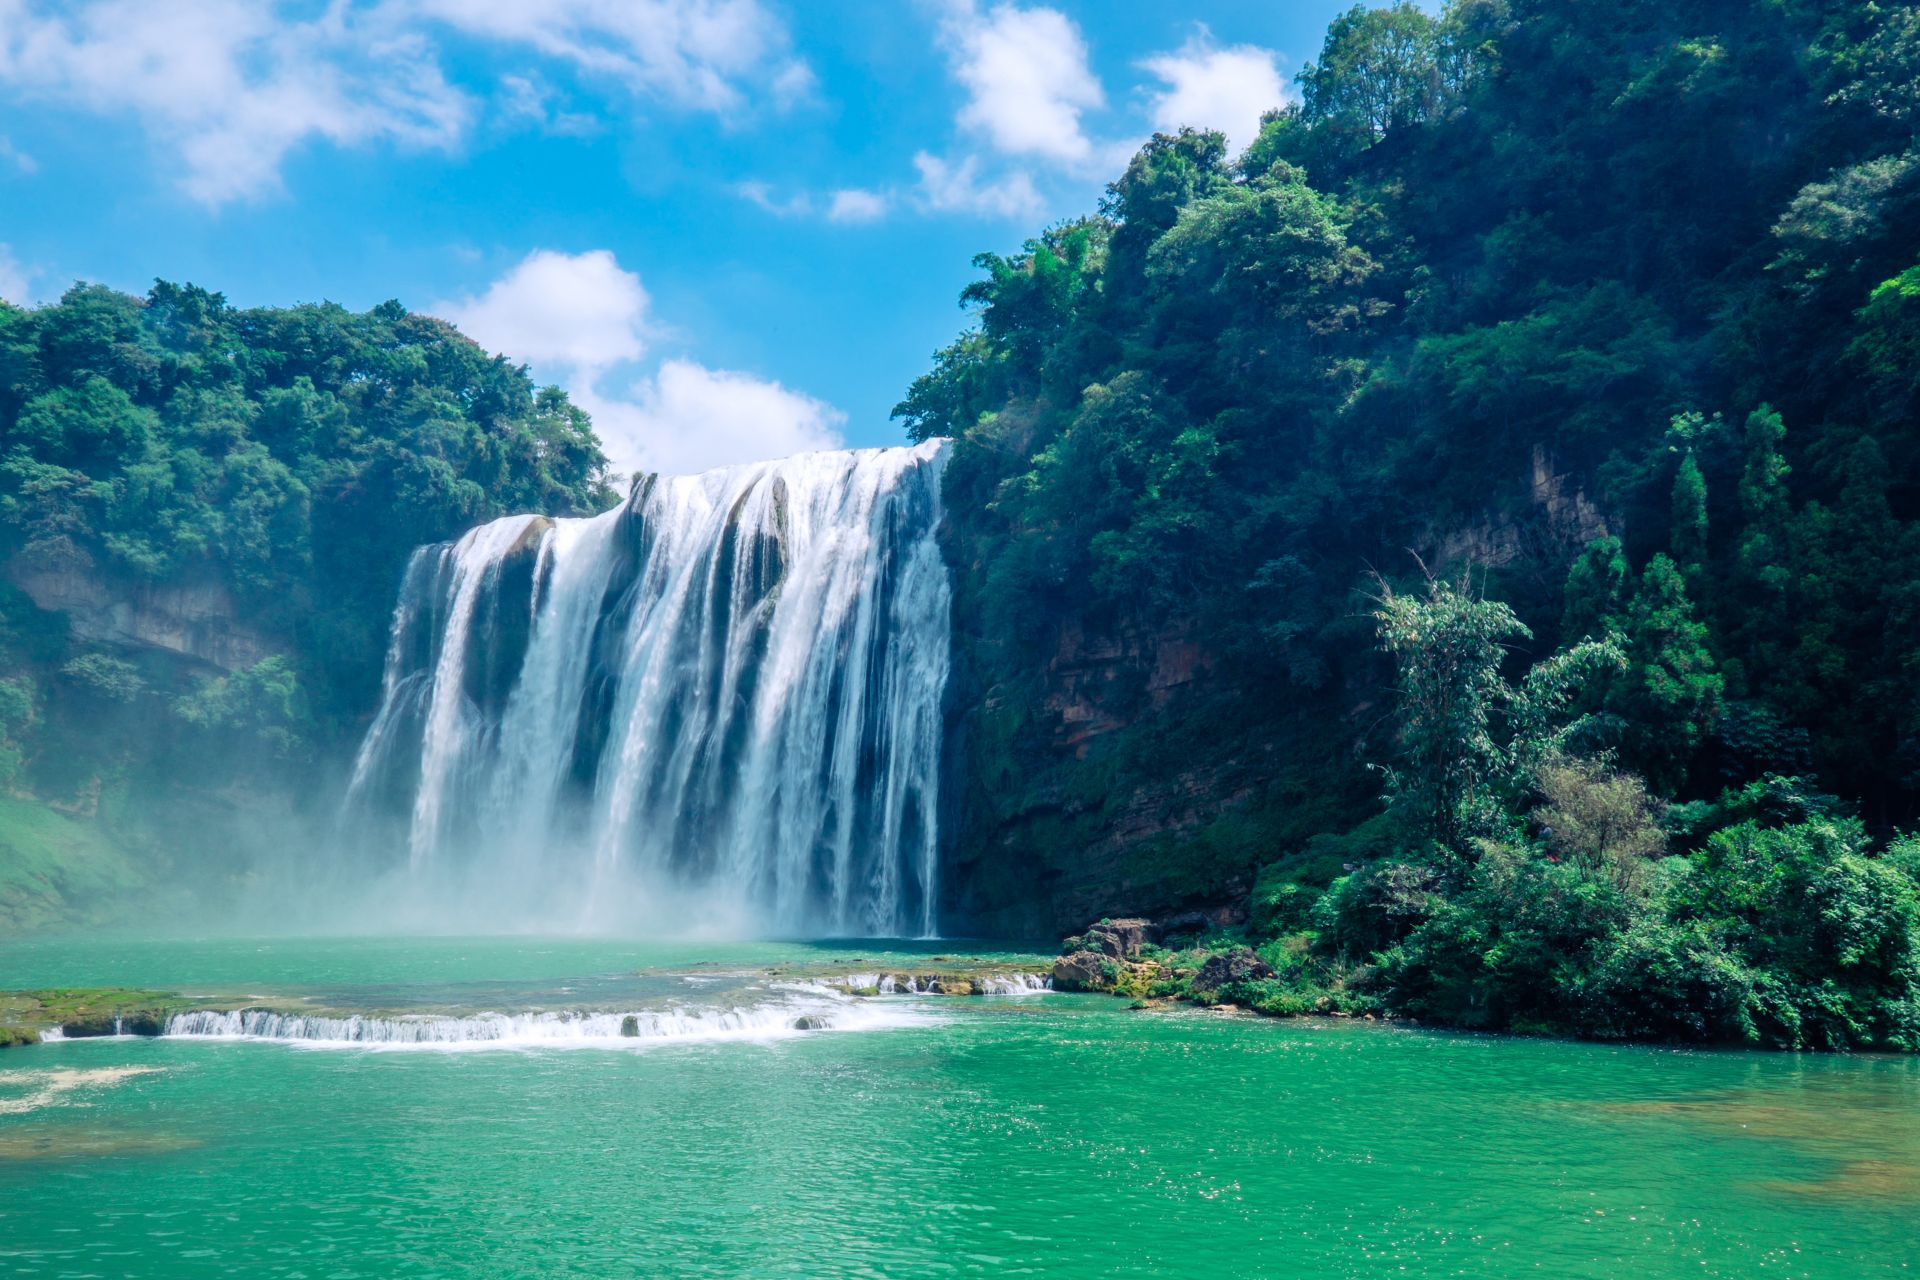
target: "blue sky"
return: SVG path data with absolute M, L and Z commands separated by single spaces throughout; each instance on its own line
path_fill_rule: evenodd
M 620 466 L 688 470 L 822 446 L 897 443 L 888 410 L 966 319 L 954 304 L 975 251 L 1012 249 L 1047 222 L 1088 210 L 1135 145 L 1157 126 L 1208 125 L 1243 143 L 1261 107 L 1276 105 L 1342 5 L 1321 0 L 1000 3 L 936 0 L 343 0 L 276 4 L 261 0 L 0 0 L 0 298 L 49 302 L 77 278 L 143 293 L 155 276 L 204 284 L 243 306 L 329 299 L 360 309 L 391 297 L 450 319 L 585 402 Z

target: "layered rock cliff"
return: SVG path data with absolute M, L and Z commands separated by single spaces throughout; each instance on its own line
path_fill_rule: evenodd
M 283 645 L 243 620 L 227 586 L 209 572 L 156 582 L 135 582 L 112 578 L 76 558 L 70 563 L 16 554 L 6 565 L 6 578 L 29 597 L 38 609 L 67 616 L 72 638 L 80 643 L 124 650 L 156 651 L 198 666 L 229 672 L 248 668 L 285 649 Z

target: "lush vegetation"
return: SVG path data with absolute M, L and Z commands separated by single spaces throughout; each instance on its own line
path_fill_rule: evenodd
M 1011 255 L 984 254 L 964 301 L 978 316 L 897 409 L 913 437 L 949 435 L 963 670 L 990 694 L 970 716 L 968 830 L 1021 848 L 1028 882 L 1045 885 L 1136 797 L 1175 777 L 1237 797 L 1210 823 L 1117 854 L 1108 872 L 1151 911 L 1252 888 L 1247 941 L 1269 947 L 1250 1004 L 1349 999 L 1465 1025 L 1810 1044 L 1920 1047 L 1915 824 L 1920 757 L 1920 7 L 1729 0 L 1573 5 L 1537 0 L 1454 0 L 1436 17 L 1406 2 L 1340 17 L 1287 107 L 1239 157 L 1203 131 L 1153 138 L 1091 216 L 1050 227 Z M 1163 711 L 1142 678 L 1102 694 L 1113 730 L 1062 754 L 1042 675 L 1088 633 L 1132 654 L 1198 639 L 1207 676 Z
M 1270 1012 L 1394 1012 L 1466 1026 L 1796 1045 L 1920 1049 L 1920 674 L 1920 6 L 1760 0 L 1574 5 L 1537 0 L 1454 0 L 1437 16 L 1406 2 L 1342 15 L 1288 107 L 1237 157 L 1211 132 L 1155 136 L 1091 215 L 1049 227 L 1011 255 L 983 254 L 963 301 L 977 317 L 898 407 L 910 436 L 956 439 L 947 476 L 961 706 L 956 908 L 1093 884 L 1142 912 L 1240 906 L 1242 922 L 1087 961 L 1096 986 L 1235 1001 Z M 0 924 L 39 924 L 54 898 L 106 900 L 208 842 L 234 814 L 319 795 L 373 696 L 395 581 L 410 550 L 512 509 L 584 513 L 611 502 L 602 455 L 581 410 L 437 321 L 389 305 L 240 310 L 202 289 L 160 283 L 143 299 L 85 285 L 40 310 L 0 309 Z M 100 636 L 32 595 L 186 604 L 254 657 L 241 663 Z M 141 860 L 39 802 L 152 838 Z
M 484 352 L 445 323 L 387 303 L 359 315 L 330 304 L 244 311 L 199 288 L 158 283 L 144 299 L 83 284 L 52 305 L 28 311 L 0 303 L 0 563 L 0 786 L 130 828 L 151 828 L 155 797 L 225 789 L 265 774 L 281 792 L 290 780 L 309 791 L 316 761 L 334 759 L 374 697 L 397 580 L 410 550 L 511 510 L 594 511 L 610 502 L 603 458 L 585 415 L 554 387 L 536 391 L 524 371 Z M 251 661 L 234 669 L 180 645 L 124 646 L 71 629 L 67 611 L 37 609 L 25 587 L 52 583 L 131 602 L 154 590 L 186 594 L 215 629 L 246 636 Z M 38 818 L 5 825 L 18 869 L 58 854 Z M 209 839 L 203 808 L 181 828 L 189 846 Z M 0 891 L 0 920 L 25 918 L 25 898 L 11 914 Z

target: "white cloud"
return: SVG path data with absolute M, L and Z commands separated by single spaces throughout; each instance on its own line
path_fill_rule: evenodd
M 0 242 L 0 299 L 21 306 L 30 305 L 31 294 L 30 283 L 34 273 L 22 265 L 15 256 L 10 245 Z
M 621 268 L 611 251 L 600 249 L 573 256 L 543 249 L 530 254 L 476 298 L 438 305 L 435 310 L 485 347 L 518 360 L 594 373 L 619 363 L 638 359 L 645 351 L 649 300 L 638 275 Z
M 952 3 L 942 24 L 942 36 L 955 61 L 955 76 L 970 94 L 957 119 L 962 126 L 983 134 L 995 148 L 1007 154 L 1035 156 L 1080 165 L 1094 160 L 1095 147 L 1082 128 L 1082 113 L 1105 106 L 1105 92 L 1089 68 L 1087 47 L 1076 25 L 1058 10 L 1041 7 L 1023 9 L 1005 2 L 983 12 L 970 0 Z
M 476 115 L 474 96 L 450 84 L 442 69 L 437 39 L 450 33 L 508 44 L 617 82 L 639 95 L 732 118 L 758 93 L 784 107 L 813 92 L 813 71 L 789 53 L 786 27 L 757 0 L 377 0 L 359 5 L 339 0 L 320 6 L 288 0 L 83 0 L 0 0 L 0 84 L 15 93 L 100 114 L 129 116 L 181 161 L 179 183 L 192 197 L 213 206 L 274 192 L 287 154 L 309 142 L 450 149 L 461 143 Z M 538 83 L 520 73 L 504 78 L 498 93 L 506 116 L 541 113 L 561 131 L 578 132 L 585 122 L 578 116 L 549 113 Z
M 957 166 L 923 150 L 915 156 L 914 163 L 920 174 L 920 197 L 925 208 L 940 212 L 970 212 L 1010 218 L 1035 216 L 1044 209 L 1044 203 L 1030 176 L 1022 170 L 1014 172 L 996 182 L 983 182 L 979 176 L 980 162 L 978 156 L 969 156 Z
M 529 125 L 554 135 L 569 136 L 585 136 L 601 131 L 601 122 L 592 115 L 566 110 L 557 94 L 539 78 L 517 75 L 504 75 L 500 81 L 500 88 L 494 105 L 497 117 L 507 123 Z
M 0 161 L 10 161 L 22 174 L 35 174 L 39 168 L 37 160 L 31 155 L 15 146 L 9 137 L 0 135 Z
M 530 254 L 477 296 L 433 308 L 489 350 L 535 365 L 540 376 L 558 381 L 590 415 L 616 471 L 652 470 L 678 474 L 842 445 L 843 413 L 816 398 L 746 373 L 713 369 L 683 358 L 667 359 L 651 374 L 621 375 L 645 355 L 652 330 L 649 298 L 638 275 L 622 268 L 609 250 L 571 255 L 540 249 Z
M 783 199 L 775 196 L 770 185 L 763 181 L 752 180 L 739 183 L 735 188 L 740 195 L 763 210 L 781 218 L 802 216 L 812 213 L 813 199 L 804 191 Z
M 1242 149 L 1258 135 L 1261 114 L 1288 101 L 1288 90 L 1280 74 L 1273 51 L 1247 44 L 1223 48 L 1215 46 L 1204 29 L 1179 50 L 1145 59 L 1140 65 L 1163 81 L 1166 87 L 1155 92 L 1150 106 L 1155 129 L 1171 133 L 1183 126 L 1216 129 L 1225 134 L 1233 150 Z
M 574 399 L 588 411 L 616 469 L 686 474 L 721 466 L 787 456 L 794 453 L 843 447 L 844 413 L 821 401 L 780 384 L 744 373 L 712 369 L 682 358 L 665 361 L 653 377 L 640 379 L 623 395 L 607 395 L 590 386 L 574 390 Z
M 889 200 L 884 194 L 864 189 L 843 189 L 833 192 L 826 216 L 830 222 L 849 224 L 871 222 L 883 217 L 888 210 Z
M 818 80 L 811 67 L 803 61 L 793 60 L 787 62 L 774 76 L 769 86 L 774 102 L 783 110 L 810 100 L 815 96 L 818 88 Z
M 743 108 L 751 86 L 767 84 L 776 102 L 784 106 L 809 94 L 814 82 L 810 67 L 789 55 L 786 27 L 757 0 L 410 0 L 417 12 L 468 34 L 526 47 L 616 80 L 645 95 L 661 97 L 686 107 L 729 113 Z
M 469 112 L 465 97 L 446 83 L 423 41 L 386 23 L 378 12 L 362 13 L 337 4 L 310 21 L 286 19 L 265 5 L 219 0 L 187 5 L 114 0 L 48 10 L 17 0 L 0 19 L 0 78 L 22 91 L 105 114 L 130 113 L 185 161 L 181 185 L 196 198 L 213 205 L 275 189 L 282 160 L 295 146 L 315 137 L 345 146 L 379 140 L 414 146 L 446 147 L 458 139 Z
M 857 188 L 838 189 L 818 198 L 804 190 L 785 197 L 777 196 L 770 185 L 763 181 L 751 180 L 738 183 L 735 189 L 741 196 L 765 211 L 779 218 L 810 217 L 818 213 L 830 222 L 841 224 L 858 224 L 874 221 L 886 215 L 892 200 L 887 193 Z

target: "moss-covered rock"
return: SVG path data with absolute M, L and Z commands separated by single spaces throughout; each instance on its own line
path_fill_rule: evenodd
M 1120 975 L 1120 966 L 1118 962 L 1100 953 L 1088 950 L 1079 950 L 1059 958 L 1054 964 L 1051 976 L 1054 988 L 1061 991 L 1112 991 Z
M 1218 992 L 1235 984 L 1268 979 L 1274 975 L 1275 969 L 1250 948 L 1239 946 L 1209 957 L 1192 980 L 1192 988 L 1197 992 Z
M 57 1030 L 67 1038 L 85 1038 L 121 1034 L 156 1036 L 163 1032 L 168 1015 L 185 1006 L 179 997 L 171 993 L 127 988 L 58 988 L 0 994 L 0 1046 L 37 1043 L 44 1031 Z

